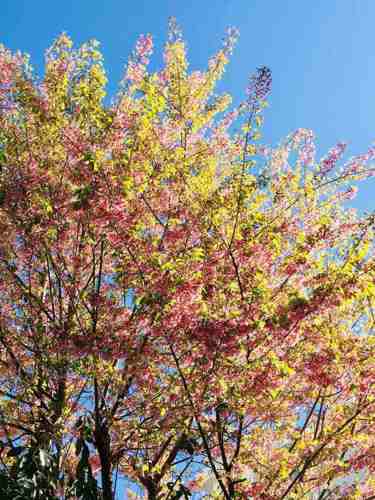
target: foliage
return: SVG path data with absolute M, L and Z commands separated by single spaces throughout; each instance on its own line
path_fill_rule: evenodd
M 237 108 L 228 111 L 230 96 L 214 94 L 215 85 L 222 76 L 237 35 L 231 29 L 221 50 L 210 60 L 206 71 L 188 71 L 185 46 L 177 26 L 171 21 L 163 68 L 157 74 L 146 71 L 153 44 L 150 35 L 139 38 L 115 100 L 108 106 L 104 100 L 106 79 L 97 45 L 94 41 L 75 49 L 64 33 L 47 52 L 44 78 L 36 79 L 25 57 L 0 47 L 0 375 L 0 434 L 2 442 L 2 490 L 17 488 L 7 498 L 114 499 L 114 491 L 124 487 L 123 477 L 134 484 L 126 496 L 136 498 L 136 485 L 150 499 L 207 498 L 282 499 L 371 498 L 375 494 L 374 387 L 374 215 L 358 215 L 346 205 L 355 192 L 355 183 L 374 174 L 375 148 L 343 162 L 345 144 L 337 144 L 323 159 L 316 159 L 313 132 L 300 128 L 274 148 L 259 144 L 262 116 L 271 85 L 270 70 L 260 67 L 250 80 L 247 97 Z
M 12 499 L 17 500 L 27 500 L 31 499 L 40 500 L 57 500 L 58 497 L 53 493 L 56 489 L 55 474 L 55 466 L 52 456 L 45 449 L 33 447 L 18 446 L 13 448 L 8 452 L 8 457 L 15 457 L 9 470 L 1 470 L 0 477 L 0 498 L 6 500 Z

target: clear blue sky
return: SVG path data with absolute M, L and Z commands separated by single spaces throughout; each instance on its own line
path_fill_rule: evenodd
M 274 144 L 291 131 L 299 127 L 310 128 L 316 132 L 320 154 L 339 140 L 349 141 L 349 155 L 360 153 L 375 140 L 375 49 L 373 39 L 375 20 L 375 0 L 365 0 L 141 0 L 1 0 L 1 41 L 9 48 L 28 52 L 37 71 L 41 71 L 44 51 L 58 34 L 66 30 L 77 44 L 94 37 L 101 42 L 110 83 L 108 92 L 113 93 L 123 67 L 139 33 L 153 33 L 156 49 L 153 66 L 157 67 L 165 38 L 168 17 L 174 15 L 183 29 L 189 48 L 189 57 L 193 68 L 204 68 L 208 57 L 217 50 L 227 26 L 233 25 L 239 28 L 241 35 L 221 88 L 231 92 L 237 102 L 241 97 L 249 75 L 257 66 L 268 65 L 273 71 L 273 91 L 266 117 L 264 132 L 265 142 Z M 367 182 L 355 205 L 368 210 L 375 208 L 375 183 L 373 179 Z

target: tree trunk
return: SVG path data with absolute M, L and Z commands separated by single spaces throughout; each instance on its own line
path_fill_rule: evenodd
M 110 436 L 106 424 L 102 423 L 95 431 L 95 440 L 100 460 L 101 466 L 101 480 L 102 484 L 103 500 L 113 500 L 112 479 L 112 471 L 110 451 Z
M 141 481 L 144 486 L 145 486 L 147 493 L 147 500 L 157 500 L 158 496 L 158 491 L 159 489 L 158 482 L 154 481 L 151 477 L 143 477 Z

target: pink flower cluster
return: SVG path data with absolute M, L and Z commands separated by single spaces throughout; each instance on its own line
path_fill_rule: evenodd
M 153 43 L 151 35 L 141 35 L 137 41 L 135 50 L 133 55 L 128 64 L 125 79 L 125 81 L 131 82 L 136 84 L 140 84 L 145 74 L 146 65 L 149 63 L 149 57 L 152 53 L 153 47 Z
M 344 176 L 355 175 L 361 175 L 365 177 L 370 177 L 375 175 L 375 168 L 373 167 L 365 170 L 365 164 L 372 160 L 374 160 L 375 156 L 375 146 L 371 146 L 366 153 L 357 156 L 352 158 L 344 167 Z
M 300 128 L 292 135 L 291 142 L 292 147 L 299 150 L 298 156 L 298 160 L 302 165 L 307 166 L 311 165 L 313 163 L 315 156 L 315 152 L 314 135 L 312 131 L 308 129 L 304 129 Z
M 237 28 L 231 27 L 230 26 L 227 30 L 227 35 L 225 39 L 224 40 L 224 46 L 223 48 L 225 55 L 231 55 L 233 51 L 233 49 L 236 43 L 239 36 L 239 32 Z
M 142 64 L 148 64 L 149 60 L 148 58 L 152 53 L 153 47 L 153 43 L 151 35 L 141 35 L 138 40 L 136 46 L 136 51 L 137 61 Z
M 320 175 L 323 176 L 327 175 L 334 167 L 343 154 L 346 148 L 347 144 L 345 143 L 339 142 L 336 146 L 331 149 L 326 157 L 322 159 L 320 169 Z
M 249 102 L 252 106 L 256 102 L 260 100 L 265 100 L 271 92 L 272 79 L 272 75 L 271 71 L 268 67 L 264 66 L 257 69 L 256 73 L 251 76 L 247 90 L 247 94 L 249 97 Z

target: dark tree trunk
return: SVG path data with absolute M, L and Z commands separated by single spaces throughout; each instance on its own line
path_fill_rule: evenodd
M 158 496 L 159 486 L 158 481 L 154 481 L 152 477 L 143 477 L 141 481 L 144 486 L 145 486 L 147 493 L 147 500 L 157 500 Z
M 101 423 L 95 430 L 95 440 L 100 460 L 101 466 L 101 480 L 102 484 L 103 500 L 113 500 L 112 477 L 112 470 L 110 450 L 110 436 L 107 427 L 105 423 Z

